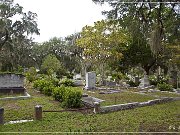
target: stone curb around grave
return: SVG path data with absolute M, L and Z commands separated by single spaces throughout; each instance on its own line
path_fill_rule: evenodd
M 136 102 L 124 104 L 120 104 L 116 105 L 106 106 L 100 107 L 100 109 L 99 113 L 105 113 L 118 111 L 123 110 L 131 109 L 139 107 L 149 106 L 157 104 L 165 103 L 167 102 L 180 100 L 180 97 L 174 97 L 176 98 L 170 97 L 164 97 L 164 98 L 152 100 L 150 100 L 146 102 Z
M 8 100 L 12 100 L 25 99 L 31 98 L 31 96 L 26 92 L 25 91 L 25 96 L 12 97 L 0 98 L 1 101 Z

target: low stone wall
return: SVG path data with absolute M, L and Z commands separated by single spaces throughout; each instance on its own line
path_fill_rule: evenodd
M 100 107 L 100 113 L 114 112 L 117 111 L 121 110 L 132 109 L 138 106 L 139 103 L 137 102 L 132 103 L 122 104 L 121 104 L 109 106 Z
M 151 106 L 151 105 L 164 103 L 172 101 L 180 100 L 180 97 L 174 97 L 176 98 L 170 97 L 164 97 L 164 98 L 152 100 L 150 100 L 146 102 L 136 102 L 124 104 L 113 105 L 109 106 L 100 107 L 99 112 L 100 113 L 104 113 L 113 112 L 121 110 L 133 109 L 134 108 L 147 106 Z
M 31 97 L 27 92 L 23 93 L 26 94 L 24 96 L 10 97 L 0 98 L 0 101 L 9 100 L 21 100 L 31 98 Z
M 16 93 L 23 93 L 25 92 L 24 83 L 24 75 L 20 74 L 16 74 L 7 73 L 3 74 L 0 74 L 0 93 L 11 93 L 9 92 Z
M 6 73 L 4 74 L 0 74 L 0 86 L 1 88 L 6 87 L 24 87 L 24 75 L 20 74 L 16 74 Z

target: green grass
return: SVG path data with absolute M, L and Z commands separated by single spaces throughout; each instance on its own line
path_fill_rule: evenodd
M 28 93 L 33 97 L 29 99 L 19 100 L 1 101 L 0 102 L 0 106 L 2 106 L 5 110 L 5 120 L 6 122 L 14 120 L 16 120 L 21 119 L 19 120 L 26 119 L 33 119 L 34 111 L 34 107 L 37 105 L 42 105 L 44 109 L 53 110 L 59 109 L 57 110 L 63 109 L 61 108 L 60 107 L 60 103 L 56 101 L 51 97 L 45 96 L 30 88 L 28 88 Z
M 43 121 L 35 121 L 26 123 L 7 125 L 0 125 L 0 132 L 169 132 L 180 132 L 180 101 L 175 101 L 164 104 L 161 104 L 133 109 L 104 114 L 83 114 L 79 112 L 47 113 L 43 113 Z M 43 110 L 61 110 L 60 103 L 55 101 L 50 97 L 45 96 L 32 90 L 33 89 L 28 89 L 28 93 L 34 97 L 26 100 L 8 101 L 0 101 L 0 106 L 5 108 L 5 121 L 27 119 L 33 119 L 34 111 L 34 106 L 38 104 L 43 105 Z M 132 97 L 128 99 L 135 98 L 135 94 L 134 96 L 128 95 Z M 176 129 L 169 129 L 170 126 Z
M 90 96 L 96 97 L 100 99 L 105 100 L 105 101 L 100 104 L 103 106 L 118 104 L 121 104 L 133 102 L 142 102 L 150 100 L 155 99 L 155 97 L 150 95 L 144 95 L 136 93 L 128 92 L 124 92 L 109 94 L 99 94 L 99 91 L 94 91 L 95 93 L 88 92 L 86 93 Z
M 173 93 L 163 92 L 149 92 L 146 94 L 151 95 L 156 95 L 160 97 L 180 97 L 180 94 Z

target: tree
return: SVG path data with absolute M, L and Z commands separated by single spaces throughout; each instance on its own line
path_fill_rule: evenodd
M 171 2 L 164 2 L 161 0 L 147 0 L 130 2 L 127 0 L 118 0 L 120 1 L 114 0 L 93 0 L 94 2 L 103 4 L 104 3 L 108 3 L 112 8 L 112 10 L 107 11 L 103 12 L 107 17 L 107 18 L 120 21 L 122 26 L 128 29 L 128 30 L 131 34 L 136 35 L 138 29 L 139 30 L 140 30 L 148 45 L 150 46 L 153 56 L 155 59 L 154 65 L 158 64 L 163 66 L 165 65 L 161 62 L 163 58 L 167 58 L 166 50 L 167 44 L 172 43 L 177 45 L 179 41 L 178 35 L 180 34 L 179 23 L 180 23 L 178 17 L 180 13 L 179 10 L 179 3 L 174 0 L 169 1 Z M 138 37 L 136 38 L 142 38 L 140 37 L 136 36 Z M 176 43 L 173 42 L 176 41 Z
M 63 67 L 61 63 L 56 57 L 55 55 L 50 54 L 45 57 L 43 62 L 41 66 L 41 70 L 49 75 L 50 75 L 55 72 L 57 73 L 58 71 L 63 69 Z
M 64 62 L 67 64 L 65 64 L 67 68 L 70 72 L 80 73 L 82 68 L 83 63 L 82 62 L 82 53 L 83 49 L 78 46 L 77 47 L 76 40 L 79 39 L 80 35 L 80 33 L 75 33 L 73 34 L 72 34 L 66 37 L 65 38 L 66 47 L 68 54 L 69 57 L 66 58 L 69 59 Z
M 1 14 L 0 21 L 0 25 L 1 29 L 0 34 L 0 49 L 7 43 L 9 42 L 10 43 L 13 38 L 22 37 L 26 37 L 30 34 L 39 34 L 39 29 L 37 28 L 37 24 L 35 20 L 37 16 L 37 14 L 33 13 L 30 10 L 28 13 L 24 13 L 22 10 L 24 9 L 19 4 L 15 4 L 13 0 L 2 0 L 0 4 L 0 16 Z M 13 21 L 13 17 L 14 19 L 16 15 L 20 17 L 16 17 L 16 21 Z M 17 18 L 21 18 L 22 19 L 17 19 Z
M 102 20 L 103 21 L 98 21 L 94 23 L 94 26 L 87 26 L 83 27 L 82 32 L 79 34 L 81 35 L 79 39 L 77 39 L 77 45 L 83 48 L 83 56 L 85 61 L 84 62 L 93 64 L 94 65 L 100 69 L 102 81 L 103 81 L 104 77 L 104 70 L 106 65 L 109 61 L 116 60 L 122 58 L 122 51 L 126 48 L 128 39 L 128 34 L 122 29 L 121 28 L 117 22 L 112 23 L 108 21 Z M 119 50 L 121 51 L 116 51 Z
M 36 67 L 39 68 L 40 68 L 41 65 L 43 61 L 44 57 L 45 57 L 50 54 L 56 55 L 55 56 L 59 59 L 57 60 L 63 61 L 64 56 L 65 58 L 66 52 L 65 43 L 63 39 L 61 38 L 53 37 L 55 38 L 53 38 L 48 41 L 42 42 L 44 43 L 37 43 L 32 46 L 31 56 L 34 60 L 36 64 Z
M 33 44 L 31 36 L 33 34 L 39 34 L 39 29 L 37 28 L 36 17 L 37 19 L 37 14 L 33 13 L 30 11 L 28 13 L 24 13 L 23 11 L 23 7 L 18 4 L 15 4 L 13 0 L 1 0 L 0 5 L 0 53 L 1 51 L 0 58 L 1 62 L 0 63 L 2 69 L 5 70 L 9 70 L 11 71 L 17 69 L 18 66 L 27 66 L 32 60 L 30 56 L 29 57 L 30 53 L 31 45 Z
M 52 54 L 56 56 L 58 60 L 62 62 L 63 66 L 71 73 L 75 70 L 75 71 L 79 72 L 81 67 L 80 68 L 80 63 L 79 61 L 80 55 L 79 53 L 81 52 L 79 47 L 77 47 L 75 43 L 75 38 L 77 37 L 73 37 L 76 35 L 71 35 L 65 38 L 59 38 L 55 37 L 51 39 L 48 41 L 42 43 L 34 44 L 32 48 L 31 55 L 31 56 L 34 60 L 36 63 L 36 67 L 39 68 L 40 68 L 41 65 L 44 58 L 45 57 L 50 54 Z

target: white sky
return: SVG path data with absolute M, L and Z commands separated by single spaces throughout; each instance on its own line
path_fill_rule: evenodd
M 19 3 L 23 7 L 25 12 L 27 11 L 31 11 L 37 13 L 38 17 L 38 27 L 40 30 L 40 36 L 35 37 L 35 41 L 40 42 L 46 41 L 53 37 L 64 37 L 73 33 L 81 31 L 81 28 L 86 25 L 93 25 L 94 22 L 105 18 L 101 13 L 105 8 L 102 7 L 93 3 L 92 0 L 15 0 L 15 3 Z M 107 5 L 106 8 L 107 10 Z

